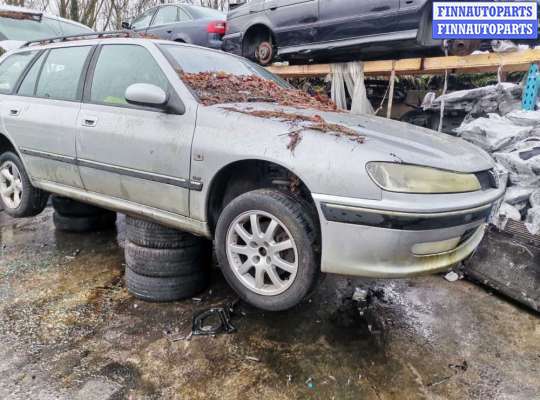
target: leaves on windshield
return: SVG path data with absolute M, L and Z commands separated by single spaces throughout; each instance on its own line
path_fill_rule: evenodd
M 336 105 L 325 95 L 312 96 L 300 90 L 285 88 L 270 80 L 254 75 L 235 75 L 222 72 L 209 72 L 193 73 L 179 72 L 180 77 L 197 95 L 201 103 L 208 106 L 218 104 L 248 102 L 268 102 L 277 103 L 283 106 L 288 106 L 306 109 L 315 109 L 321 111 L 336 111 Z

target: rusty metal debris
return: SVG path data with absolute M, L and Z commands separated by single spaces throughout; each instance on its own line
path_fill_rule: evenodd
M 275 82 L 253 75 L 235 75 L 222 72 L 218 73 L 212 72 L 190 73 L 178 71 L 180 77 L 197 95 L 200 101 L 205 105 L 213 105 L 227 103 L 254 102 L 272 102 L 284 106 L 308 109 L 315 109 L 321 111 L 337 111 L 336 105 L 325 95 L 318 95 L 312 96 L 304 91 L 283 87 Z
M 229 304 L 222 307 L 214 307 L 200 312 L 193 316 L 192 329 L 191 336 L 215 335 L 222 333 L 232 333 L 236 332 L 236 328 L 231 324 L 231 315 L 234 310 L 234 304 Z

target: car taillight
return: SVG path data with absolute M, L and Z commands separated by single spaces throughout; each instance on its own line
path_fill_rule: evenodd
M 208 24 L 207 29 L 208 33 L 215 33 L 221 35 L 225 35 L 227 25 L 225 21 L 213 21 Z

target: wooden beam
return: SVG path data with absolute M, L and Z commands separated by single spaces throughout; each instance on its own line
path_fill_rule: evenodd
M 540 62 L 540 48 L 510 53 L 485 53 L 466 56 L 457 56 L 403 59 L 395 61 L 395 75 L 434 75 L 443 73 L 447 69 L 453 73 L 465 73 L 496 72 L 501 64 L 503 72 L 527 71 L 531 63 Z M 267 69 L 280 76 L 289 78 L 304 77 L 318 77 L 328 75 L 331 71 L 331 64 L 312 64 L 310 65 L 286 66 L 272 66 Z M 365 74 L 369 76 L 382 76 L 391 74 L 393 60 L 384 60 L 380 61 L 367 61 L 364 66 Z

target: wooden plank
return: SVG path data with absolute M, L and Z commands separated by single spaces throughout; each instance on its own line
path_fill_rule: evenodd
M 540 49 L 527 49 L 527 50 L 511 53 L 489 53 L 472 55 L 460 57 L 458 56 L 404 59 L 394 61 L 396 75 L 434 75 L 443 73 L 447 69 L 454 73 L 496 72 L 501 65 L 504 72 L 527 71 L 530 64 L 536 62 L 540 62 Z M 325 76 L 331 72 L 330 64 L 312 64 L 310 65 L 286 66 L 272 66 L 267 69 L 280 76 L 292 78 L 297 77 L 310 77 Z M 382 60 L 380 61 L 366 61 L 364 67 L 366 75 L 377 76 L 391 75 L 393 60 Z

